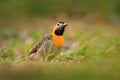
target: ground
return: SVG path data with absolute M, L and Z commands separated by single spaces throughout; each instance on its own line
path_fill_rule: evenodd
M 45 80 L 51 80 L 55 79 L 62 80 L 81 80 L 85 79 L 94 80 L 119 80 L 120 78 L 120 65 L 119 60 L 120 54 L 120 27 L 114 24 L 113 24 L 106 22 L 98 21 L 100 22 L 91 22 L 83 21 L 76 19 L 69 20 L 67 21 L 69 25 L 66 29 L 65 32 L 64 39 L 65 37 L 65 50 L 58 55 L 56 59 L 50 61 L 42 62 L 34 62 L 16 63 L 15 61 L 20 58 L 26 57 L 27 56 L 30 49 L 39 39 L 39 38 L 48 33 L 51 31 L 53 26 L 56 22 L 48 19 L 51 22 L 49 22 L 45 20 L 41 20 L 37 19 L 32 23 L 32 27 L 23 27 L 28 24 L 25 24 L 20 26 L 24 26 L 20 29 L 13 26 L 11 29 L 11 27 L 3 28 L 0 29 L 0 57 L 0 66 L 0 76 L 1 80 L 23 80 L 21 79 L 38 80 L 42 79 Z

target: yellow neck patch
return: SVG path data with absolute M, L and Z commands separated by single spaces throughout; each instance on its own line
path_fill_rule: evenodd
M 55 26 L 52 33 L 53 40 L 53 44 L 54 42 L 55 46 L 62 47 L 64 44 L 64 39 L 62 35 L 60 36 L 59 36 L 55 34 L 55 30 L 57 29 L 57 26 Z

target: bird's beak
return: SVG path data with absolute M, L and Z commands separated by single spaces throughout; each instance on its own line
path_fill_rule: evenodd
M 66 27 L 68 24 L 69 23 L 64 23 L 64 27 Z

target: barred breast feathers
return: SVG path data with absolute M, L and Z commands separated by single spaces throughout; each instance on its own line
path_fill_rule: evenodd
M 30 51 L 29 54 L 30 55 L 37 52 L 40 47 L 42 46 L 45 41 L 50 40 L 52 39 L 52 35 L 48 34 L 49 35 L 46 35 L 39 40 L 33 47 Z

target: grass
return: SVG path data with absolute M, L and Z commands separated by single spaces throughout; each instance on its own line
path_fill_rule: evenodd
M 81 80 L 85 79 L 94 80 L 119 80 L 120 78 L 120 65 L 119 60 L 120 54 L 120 34 L 119 27 L 115 26 L 116 25 L 102 24 L 85 24 L 81 27 L 81 23 L 74 21 L 69 21 L 69 26 L 66 30 L 65 35 L 65 48 L 57 57 L 57 61 L 56 59 L 51 61 L 52 62 L 38 62 L 14 63 L 15 60 L 27 56 L 30 49 L 37 40 L 44 35 L 44 32 L 40 30 L 33 30 L 27 29 L 23 31 L 17 31 L 13 29 L 5 28 L 1 29 L 0 32 L 0 79 L 3 80 L 23 80 L 27 79 L 32 80 L 57 80 Z M 74 27 L 71 25 L 75 25 Z

